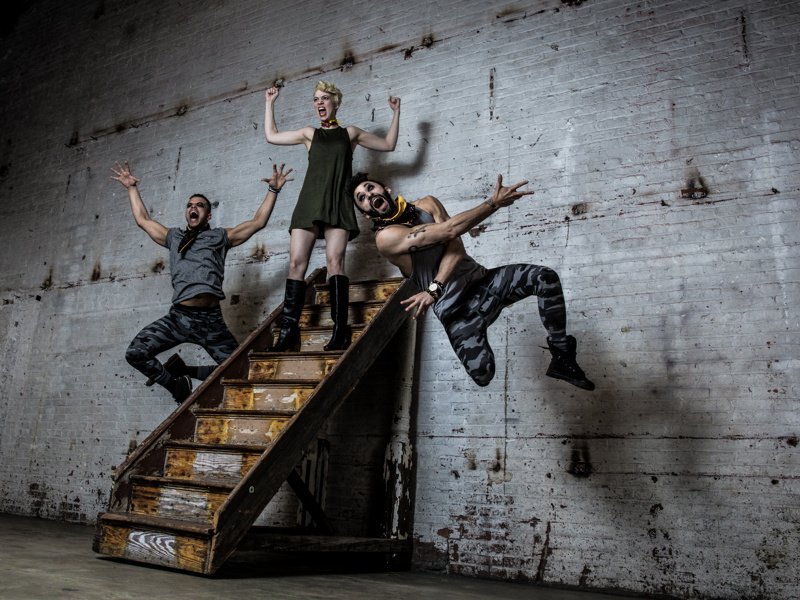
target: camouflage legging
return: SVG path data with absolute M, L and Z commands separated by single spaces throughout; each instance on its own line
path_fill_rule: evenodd
M 442 315 L 441 320 L 453 348 L 467 372 L 479 386 L 489 385 L 495 374 L 495 358 L 487 337 L 487 329 L 498 317 L 504 308 L 531 295 L 537 295 L 540 318 L 550 337 L 555 341 L 563 340 L 566 335 L 566 312 L 562 288 L 557 273 L 548 267 L 524 264 L 502 266 L 492 269 L 468 291 L 462 303 L 448 314 Z
M 143 328 L 130 343 L 125 356 L 129 364 L 154 381 L 163 386 L 169 381 L 171 376 L 165 369 L 162 363 L 155 359 L 156 355 L 182 343 L 192 343 L 202 346 L 218 364 L 226 359 L 239 345 L 225 323 L 220 308 L 202 309 L 173 306 L 167 315 Z M 213 371 L 214 366 L 197 367 L 198 378 L 203 379 Z

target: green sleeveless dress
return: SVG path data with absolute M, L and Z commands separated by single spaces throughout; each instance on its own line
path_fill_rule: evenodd
M 296 228 L 309 229 L 316 225 L 324 225 L 349 230 L 349 240 L 354 239 L 359 233 L 352 199 L 346 195 L 346 185 L 352 174 L 352 149 L 347 129 L 340 127 L 330 129 L 316 128 L 308 155 L 308 168 L 290 224 L 290 230 Z M 318 238 L 324 238 L 321 226 Z

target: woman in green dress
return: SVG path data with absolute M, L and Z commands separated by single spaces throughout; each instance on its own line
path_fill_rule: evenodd
M 353 152 L 358 145 L 374 151 L 389 152 L 395 149 L 399 132 L 400 99 L 390 95 L 388 102 L 393 114 L 387 135 L 382 137 L 354 126 L 340 127 L 336 118 L 342 97 L 341 91 L 331 83 L 320 81 L 314 89 L 313 106 L 321 125 L 317 128 L 310 126 L 290 131 L 278 131 L 274 116 L 274 104 L 280 92 L 279 88 L 271 87 L 266 91 L 265 134 L 268 142 L 277 145 L 305 145 L 308 151 L 309 165 L 290 225 L 289 266 L 280 333 L 272 351 L 298 350 L 300 345 L 299 320 L 305 297 L 305 277 L 312 251 L 317 239 L 326 239 L 326 262 L 331 301 L 331 314 L 334 324 L 333 335 L 324 350 L 342 350 L 349 346 L 351 334 L 347 321 L 349 298 L 349 280 L 345 274 L 345 254 L 347 243 L 359 234 L 352 201 L 346 194 L 345 187 L 351 176 Z

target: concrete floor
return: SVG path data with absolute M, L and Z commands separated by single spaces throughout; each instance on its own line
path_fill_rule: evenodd
M 323 565 L 295 567 L 292 563 L 271 564 L 263 568 L 237 566 L 211 578 L 154 568 L 104 558 L 91 551 L 94 528 L 73 524 L 0 514 L 0 598 L 16 600 L 118 600 L 127 599 L 214 600 L 252 598 L 287 599 L 379 599 L 412 598 L 416 600 L 483 600 L 488 599 L 533 600 L 629 600 L 633 597 L 575 591 L 556 590 L 537 586 L 413 572 L 357 572 L 351 568 L 345 573 L 336 573 Z

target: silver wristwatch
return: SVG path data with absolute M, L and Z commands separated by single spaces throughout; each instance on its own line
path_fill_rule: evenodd
M 435 280 L 434 280 L 427 286 L 426 291 L 435 299 L 433 300 L 437 300 L 441 297 L 443 290 L 443 284 Z

